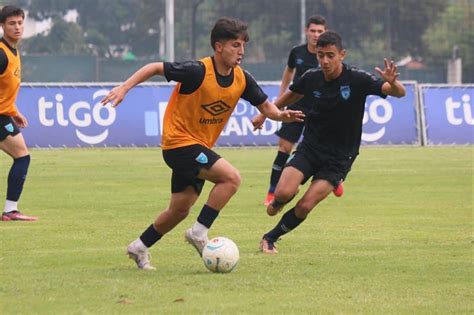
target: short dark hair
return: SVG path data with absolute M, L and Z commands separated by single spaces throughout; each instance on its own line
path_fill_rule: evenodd
M 311 25 L 309 24 L 323 25 L 326 29 L 326 20 L 323 16 L 319 15 L 314 15 L 308 18 L 310 19 L 307 20 L 306 27 L 307 28 Z
M 21 8 L 11 5 L 7 5 L 3 7 L 0 12 L 0 23 L 5 23 L 5 22 L 8 17 L 17 16 L 21 16 L 24 20 L 25 15 L 23 10 Z
M 336 47 L 339 51 L 343 50 L 342 40 L 341 36 L 337 33 L 333 31 L 327 31 L 323 33 L 322 33 L 319 38 L 316 47 L 324 47 L 332 45 L 336 46 Z
M 236 39 L 241 38 L 246 42 L 250 39 L 247 30 L 248 24 L 236 18 L 228 17 L 220 17 L 216 22 L 212 30 L 210 39 L 212 48 L 215 49 L 215 43 L 219 41 L 226 40 Z

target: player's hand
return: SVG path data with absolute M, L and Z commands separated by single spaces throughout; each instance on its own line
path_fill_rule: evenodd
M 122 85 L 117 87 L 116 87 L 111 90 L 106 97 L 105 97 L 100 101 L 104 107 L 106 105 L 109 103 L 115 108 L 116 107 L 121 103 L 125 96 L 127 92 L 126 88 Z
M 375 71 L 377 71 L 382 78 L 382 79 L 390 84 L 391 84 L 396 81 L 400 73 L 397 72 L 397 67 L 393 60 L 389 62 L 385 57 L 384 59 L 384 68 L 382 71 L 379 67 L 375 67 Z
M 253 125 L 254 129 L 253 129 L 254 131 L 258 129 L 262 129 L 264 123 L 266 118 L 266 116 L 262 114 L 257 114 L 257 115 L 253 117 L 251 121 Z
M 302 111 L 290 110 L 285 110 L 281 112 L 281 121 L 284 122 L 304 122 L 305 115 Z
M 28 121 L 25 116 L 23 116 L 19 111 L 17 115 L 12 117 L 12 118 L 17 126 L 20 128 L 24 128 L 28 126 Z

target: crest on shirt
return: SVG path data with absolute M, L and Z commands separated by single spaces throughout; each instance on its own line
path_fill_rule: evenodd
M 304 63 L 304 60 L 300 58 L 298 58 L 295 60 L 296 64 L 300 65 Z
M 11 123 L 8 124 L 3 127 L 9 132 L 13 132 L 14 130 L 13 124 Z
M 320 91 L 314 91 L 312 92 L 314 97 L 316 98 L 320 98 L 322 94 Z
M 348 100 L 351 94 L 351 90 L 349 85 L 344 85 L 340 87 L 340 93 L 343 99 Z

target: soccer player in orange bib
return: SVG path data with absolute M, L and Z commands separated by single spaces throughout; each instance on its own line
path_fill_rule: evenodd
M 217 20 L 211 32 L 211 44 L 215 55 L 197 61 L 179 62 L 158 62 L 145 65 L 120 86 L 116 87 L 102 100 L 103 104 L 111 103 L 114 107 L 120 103 L 131 88 L 155 75 L 164 76 L 168 81 L 172 80 L 178 82 L 171 96 L 165 113 L 162 140 L 163 157 L 167 165 L 172 169 L 171 190 L 171 199 L 169 205 L 141 235 L 127 247 L 127 253 L 136 263 L 139 269 L 150 270 L 156 269 L 150 263 L 148 249 L 187 217 L 191 208 L 198 198 L 206 180 L 214 184 L 206 203 L 202 208 L 194 225 L 185 231 L 185 239 L 198 250 L 199 256 L 208 240 L 208 231 L 222 209 L 238 189 L 241 179 L 237 169 L 211 149 L 215 143 L 238 102 L 239 98 L 247 100 L 262 113 L 271 119 L 287 122 L 303 121 L 304 115 L 301 111 L 286 110 L 281 112 L 268 98 L 258 85 L 253 77 L 239 66 L 244 55 L 245 45 L 249 38 L 247 31 L 247 24 L 237 19 L 224 17 Z
M 22 36 L 24 28 L 24 13 L 22 9 L 14 6 L 4 6 L 0 12 L 0 24 L 3 30 L 4 35 L 0 40 L 0 149 L 13 158 L 13 163 L 8 174 L 7 187 L 7 193 L 5 205 L 1 218 L 2 221 L 12 221 L 16 220 L 25 221 L 37 221 L 37 217 L 29 216 L 22 214 L 18 209 L 18 203 L 26 177 L 30 162 L 30 156 L 24 139 L 19 129 L 27 127 L 28 121 L 18 110 L 15 103 L 18 92 L 20 88 L 21 76 L 21 63 L 19 51 L 17 49 L 17 45 Z

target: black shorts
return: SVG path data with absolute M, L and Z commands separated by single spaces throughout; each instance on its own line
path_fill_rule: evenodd
M 291 123 L 282 123 L 281 127 L 276 133 L 276 135 L 283 139 L 284 139 L 292 143 L 297 143 L 299 140 L 303 132 L 304 126 L 304 122 L 293 122 Z
M 198 195 L 201 193 L 205 180 L 198 178 L 199 173 L 202 168 L 210 169 L 221 156 L 210 149 L 198 144 L 172 149 L 162 151 L 163 157 L 165 162 L 172 170 L 171 189 L 172 193 L 176 193 L 184 191 L 188 186 L 192 186 L 194 188 Z
M 14 136 L 20 133 L 20 131 L 13 120 L 10 116 L 2 115 L 0 115 L 0 141 L 2 141 L 8 136 Z
M 351 167 L 354 162 L 356 157 L 337 157 L 330 154 L 309 152 L 309 151 L 299 147 L 297 150 L 289 159 L 286 166 L 292 166 L 300 171 L 305 175 L 302 184 L 306 183 L 309 178 L 313 177 L 312 181 L 319 179 L 323 179 L 328 181 L 335 187 L 339 186 L 340 181 L 344 181 L 351 168 Z

